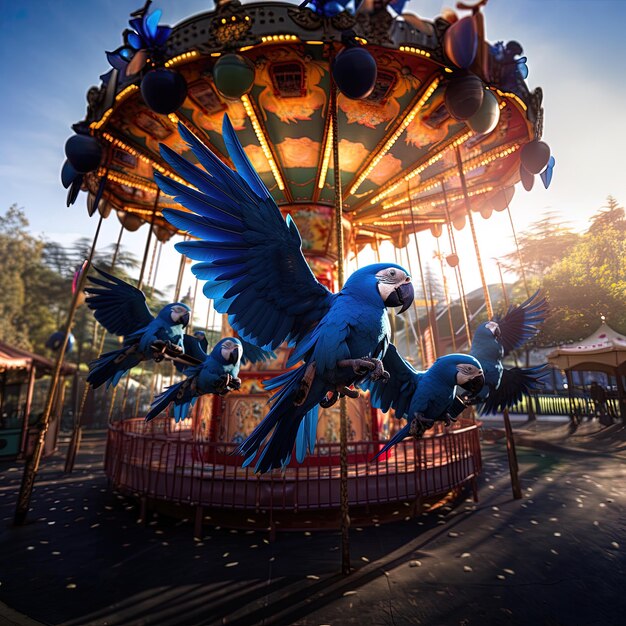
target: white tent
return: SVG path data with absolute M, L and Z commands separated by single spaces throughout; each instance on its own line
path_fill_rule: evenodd
M 626 337 L 614 330 L 603 320 L 599 328 L 588 337 L 575 344 L 560 346 L 548 354 L 548 360 L 551 365 L 565 371 L 567 377 L 570 394 L 573 387 L 572 376 L 572 371 L 600 371 L 615 376 L 620 413 L 623 420 L 626 415 L 626 393 L 624 387 L 624 377 L 626 373 Z

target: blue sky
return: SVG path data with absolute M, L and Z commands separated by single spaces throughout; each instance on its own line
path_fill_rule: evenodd
M 530 194 L 518 186 L 511 208 L 517 229 L 522 230 L 548 209 L 558 211 L 578 229 L 584 229 L 587 219 L 604 204 L 609 193 L 626 205 L 626 180 L 623 144 L 626 140 L 626 83 L 624 79 L 626 0 L 491 0 L 485 10 L 487 40 L 521 41 L 528 59 L 530 87 L 542 86 L 544 93 L 545 123 L 544 139 L 549 143 L 557 161 L 553 184 L 547 192 L 539 183 Z M 65 208 L 65 193 L 59 179 L 65 141 L 72 133 L 70 125 L 85 116 L 87 90 L 108 67 L 104 51 L 118 46 L 130 12 L 140 7 L 143 0 L 0 0 L 0 137 L 0 212 L 15 202 L 26 210 L 33 232 L 64 243 L 94 234 L 97 218 L 88 218 L 83 193 L 73 208 Z M 513 249 L 506 214 L 499 214 L 486 221 L 477 216 L 476 226 L 489 280 L 497 281 L 497 269 L 489 260 Z M 209 9 L 213 4 L 205 0 L 155 0 L 153 7 L 163 9 L 163 22 L 173 25 L 192 14 Z M 478 288 L 479 282 L 467 227 L 459 236 L 466 286 Z M 447 3 L 436 0 L 410 0 L 406 9 L 428 19 L 435 17 Z M 141 257 L 146 234 L 145 225 L 137 233 L 124 235 L 124 243 Z M 106 220 L 102 235 L 103 244 L 114 241 L 120 228 L 116 218 Z M 175 254 L 170 243 L 167 254 L 172 256 L 171 271 L 165 269 L 160 284 L 175 282 Z M 419 236 L 426 258 L 435 247 L 435 240 L 427 234 Z

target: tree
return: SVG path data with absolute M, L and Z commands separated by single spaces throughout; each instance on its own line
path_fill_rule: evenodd
M 570 252 L 579 238 L 563 220 L 558 212 L 547 212 L 541 219 L 531 224 L 528 230 L 518 235 L 518 242 L 525 273 L 529 276 L 542 276 L 557 262 Z M 520 274 L 519 261 L 517 250 L 503 257 L 504 261 L 503 266 L 509 271 Z
M 57 311 L 56 300 L 64 282 L 62 278 L 43 261 L 44 243 L 31 235 L 28 231 L 28 221 L 23 210 L 13 204 L 0 219 L 0 287 L 2 298 L 0 302 L 0 314 L 2 321 L 0 325 L 0 339 L 14 346 L 41 351 L 48 336 L 57 329 Z
M 624 210 L 611 198 L 607 210 L 595 215 L 588 230 L 568 254 L 552 266 L 544 278 L 543 284 L 550 303 L 551 315 L 542 332 L 541 340 L 545 343 L 557 343 L 580 339 L 594 331 L 599 326 L 601 315 L 605 315 L 611 326 L 620 332 L 626 333 L 626 246 L 624 218 Z
M 626 231 L 626 221 L 624 208 L 619 205 L 617 201 L 612 195 L 607 196 L 607 204 L 598 211 L 591 219 L 591 224 L 587 232 L 592 233 L 601 233 L 606 227 L 611 227 L 623 233 Z

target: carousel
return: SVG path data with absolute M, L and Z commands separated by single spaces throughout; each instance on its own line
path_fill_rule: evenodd
M 136 230 L 146 223 L 147 238 L 139 286 L 146 284 L 151 247 L 182 236 L 162 217 L 162 209 L 179 206 L 156 187 L 154 170 L 187 185 L 160 156 L 161 143 L 193 162 L 194 158 L 177 131 L 179 123 L 191 130 L 231 167 L 220 129 L 226 112 L 248 157 L 285 216 L 289 213 L 302 235 L 303 251 L 318 280 L 334 291 L 343 283 L 343 263 L 358 265 L 361 255 L 379 256 L 385 249 L 407 264 L 420 291 L 403 338 L 413 344 L 415 367 L 428 367 L 437 356 L 469 346 L 472 314 L 464 294 L 454 231 L 470 228 L 475 245 L 475 261 L 483 283 L 483 309 L 493 315 L 475 232 L 475 221 L 508 209 L 518 181 L 528 190 L 538 177 L 548 187 L 554 162 L 542 137 L 542 89 L 528 90 L 522 46 L 515 41 L 492 44 L 484 40 L 484 0 L 428 20 L 403 12 L 404 2 L 308 1 L 299 6 L 284 2 L 240 3 L 236 0 L 218 0 L 214 10 L 189 17 L 172 28 L 160 24 L 161 13 L 146 5 L 132 15 L 119 47 L 107 54 L 111 68 L 87 94 L 87 114 L 68 141 L 63 176 L 70 205 L 86 190 L 88 211 L 100 220 L 118 217 L 123 229 Z M 389 434 L 390 417 L 371 408 L 366 395 L 349 400 L 344 418 L 339 404 L 320 413 L 315 452 L 299 465 L 293 460 L 284 472 L 257 476 L 231 453 L 269 411 L 263 381 L 284 372 L 289 350 L 281 347 L 275 360 L 242 369 L 242 389 L 223 397 L 203 396 L 187 425 L 165 418 L 145 424 L 141 415 L 123 421 L 112 409 L 105 468 L 113 486 L 139 495 L 144 506 L 194 506 L 197 532 L 204 521 L 245 528 L 298 528 L 337 527 L 345 500 L 356 523 L 373 523 L 412 514 L 469 486 L 475 491 L 481 465 L 478 426 L 471 418 L 417 441 L 406 440 L 377 464 L 369 462 Z M 444 334 L 425 282 L 417 234 L 426 230 L 451 250 L 443 256 L 459 288 L 460 330 Z M 213 312 L 213 320 L 194 321 L 194 328 L 220 323 L 223 336 L 234 332 Z M 176 296 L 188 267 L 182 257 Z M 340 438 L 343 422 L 346 429 L 344 469 Z

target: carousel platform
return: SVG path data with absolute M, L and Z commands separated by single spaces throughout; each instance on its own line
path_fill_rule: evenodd
M 194 440 L 192 430 L 171 431 L 170 420 L 147 424 L 139 418 L 112 424 L 108 432 L 105 471 L 114 488 L 141 498 L 144 519 L 147 508 L 154 508 L 185 517 L 195 515 L 197 530 L 206 522 L 233 528 L 302 530 L 339 527 L 340 487 L 339 444 L 322 444 L 301 464 L 292 463 L 284 470 L 257 476 L 251 467 L 241 468 L 242 458 L 233 454 L 237 444 Z M 479 439 L 479 425 L 468 422 L 418 441 L 406 440 L 397 446 L 394 452 L 376 462 L 370 462 L 384 443 L 369 441 L 350 442 L 348 449 L 348 499 L 353 522 L 361 525 L 374 524 L 420 513 L 424 507 L 446 499 L 470 486 L 476 494 L 476 481 L 482 466 Z

